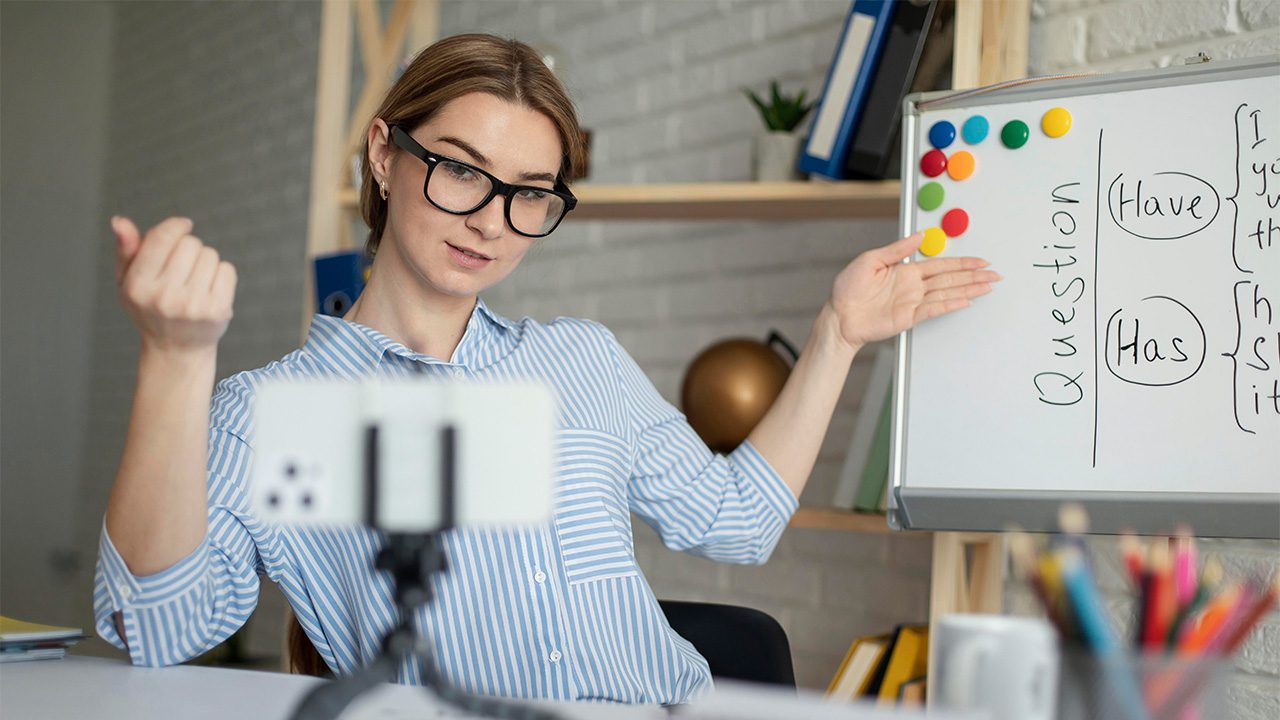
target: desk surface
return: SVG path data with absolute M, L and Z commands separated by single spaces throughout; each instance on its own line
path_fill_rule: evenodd
M 324 679 L 273 672 L 190 666 L 158 668 L 133 667 L 124 660 L 69 655 L 59 660 L 0 663 L 0 714 L 6 720 L 68 720 L 86 718 L 105 720 L 223 720 L 231 718 L 285 720 L 306 691 Z M 878 709 L 872 706 L 829 703 L 819 694 L 803 691 L 798 693 L 721 681 L 713 693 L 693 705 L 682 706 L 676 714 L 682 720 L 776 720 L 783 717 L 802 717 L 812 720 L 926 720 L 923 712 Z M 445 720 L 468 717 L 443 708 L 423 688 L 385 684 L 348 708 L 341 720 Z M 654 720 L 674 717 L 660 707 L 536 701 L 567 720 Z M 928 720 L 974 720 L 975 716 L 932 713 Z
M 6 720 L 100 718 L 104 720 L 226 720 L 230 718 L 286 719 L 305 692 L 321 679 L 281 673 L 192 666 L 157 668 L 133 667 L 124 661 L 74 655 L 61 659 L 0 664 L 0 712 Z M 421 688 L 387 684 L 353 704 L 341 718 L 377 718 L 381 720 L 406 720 L 410 718 L 451 718 L 463 716 L 442 712 L 429 694 Z M 566 719 L 643 720 L 669 717 L 657 707 L 588 704 L 547 703 Z

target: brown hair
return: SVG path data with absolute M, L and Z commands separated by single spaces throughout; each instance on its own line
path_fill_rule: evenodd
M 448 102 L 472 92 L 484 92 L 542 113 L 552 121 L 559 132 L 563 153 L 558 177 L 567 183 L 579 176 L 585 164 L 585 144 L 572 102 L 559 81 L 533 48 L 522 42 L 486 34 L 462 34 L 443 39 L 420 51 L 389 91 L 372 118 L 381 118 L 388 124 L 399 124 L 411 130 L 430 120 Z M 361 163 L 360 211 L 370 230 L 366 244 L 366 253 L 372 258 L 380 243 L 387 221 L 387 202 L 381 198 L 369 164 L 367 133 Z
M 290 609 L 287 613 L 286 645 L 288 654 L 287 663 L 287 672 L 298 673 L 320 677 L 333 677 L 333 674 L 311 641 L 306 635 L 295 614 Z

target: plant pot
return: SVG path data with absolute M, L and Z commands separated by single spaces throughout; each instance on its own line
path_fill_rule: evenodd
M 787 181 L 800 179 L 801 175 L 797 169 L 798 160 L 802 139 L 799 133 L 774 131 L 759 135 L 755 138 L 754 169 L 755 181 Z

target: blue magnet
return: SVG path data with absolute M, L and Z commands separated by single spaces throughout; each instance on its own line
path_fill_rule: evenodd
M 930 143 L 936 148 L 941 149 L 945 148 L 952 144 L 956 136 L 956 130 L 954 125 L 948 121 L 938 121 L 930 128 L 929 135 Z
M 966 143 L 973 145 L 979 144 L 987 137 L 989 130 L 989 123 L 985 116 L 976 115 L 967 119 L 962 128 L 962 136 Z

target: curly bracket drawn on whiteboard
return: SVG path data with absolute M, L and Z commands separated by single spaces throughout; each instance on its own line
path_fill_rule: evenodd
M 1246 425 L 1257 427 L 1269 421 L 1280 429 L 1280 332 L 1272 304 L 1260 284 L 1251 280 L 1243 280 L 1236 283 L 1233 290 L 1237 327 L 1237 339 L 1234 351 L 1222 354 L 1232 360 L 1233 407 L 1236 424 L 1243 432 L 1253 435 L 1258 433 Z M 1252 311 L 1248 314 L 1241 312 L 1241 297 Z
M 1251 105 L 1241 102 L 1234 114 L 1236 154 L 1235 171 L 1236 189 L 1227 199 L 1235 208 L 1232 250 L 1233 262 L 1241 273 L 1252 274 L 1265 253 L 1280 252 L 1277 246 L 1280 235 L 1280 223 L 1277 219 L 1277 208 L 1280 204 L 1280 160 L 1263 130 L 1262 110 L 1252 108 L 1244 115 L 1245 121 L 1242 125 L 1242 113 Z M 1246 180 L 1249 187 L 1242 197 Z

